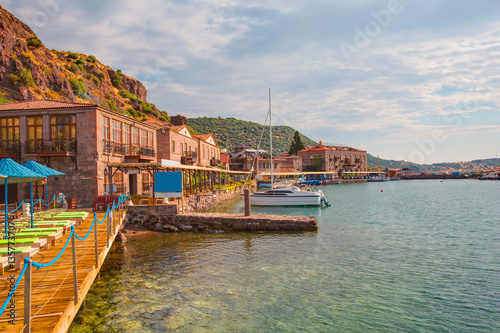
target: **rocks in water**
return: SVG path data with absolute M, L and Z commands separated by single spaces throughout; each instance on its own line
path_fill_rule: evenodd
M 164 224 L 162 228 L 166 231 L 171 232 L 177 232 L 178 230 L 175 226 L 168 224 L 165 225 Z
M 128 240 L 127 239 L 124 233 L 120 232 L 118 232 L 115 239 L 116 242 L 124 243 Z

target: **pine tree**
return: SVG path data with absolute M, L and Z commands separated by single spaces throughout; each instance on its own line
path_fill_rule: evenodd
M 298 131 L 295 131 L 293 139 L 288 153 L 290 154 L 288 155 L 297 155 L 299 151 L 305 149 L 305 146 L 302 141 L 300 135 Z

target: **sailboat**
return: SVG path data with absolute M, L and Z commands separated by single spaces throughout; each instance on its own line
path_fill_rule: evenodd
M 272 129 L 271 106 L 271 89 L 269 89 L 269 108 L 270 130 L 270 147 L 271 181 L 270 185 L 271 189 L 264 192 L 257 192 L 250 195 L 251 205 L 256 206 L 321 206 L 323 205 L 330 206 L 321 190 L 315 191 L 307 190 L 303 190 L 296 186 L 287 186 L 278 188 L 274 188 L 273 173 L 274 168 L 273 157 Z

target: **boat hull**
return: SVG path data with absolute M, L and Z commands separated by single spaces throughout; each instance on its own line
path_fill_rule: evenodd
M 270 195 L 258 194 L 256 193 L 251 195 L 250 200 L 252 206 L 321 206 L 321 196 L 319 195 L 289 196 Z

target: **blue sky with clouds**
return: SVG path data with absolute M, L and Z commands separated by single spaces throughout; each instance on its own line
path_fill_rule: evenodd
M 500 2 L 493 0 L 445 0 L 439 1 L 393 0 L 385 1 L 363 0 L 354 1 L 300 0 L 251 1 L 235 0 L 119 0 L 0 0 L 1 5 L 30 26 L 50 49 L 67 50 L 95 55 L 102 62 L 142 81 L 148 89 L 148 100 L 172 115 L 233 117 L 263 123 L 268 109 L 268 88 L 272 89 L 273 123 L 292 126 L 316 141 L 348 144 L 385 158 L 402 159 L 423 163 L 466 160 L 495 157 L 500 150 Z

